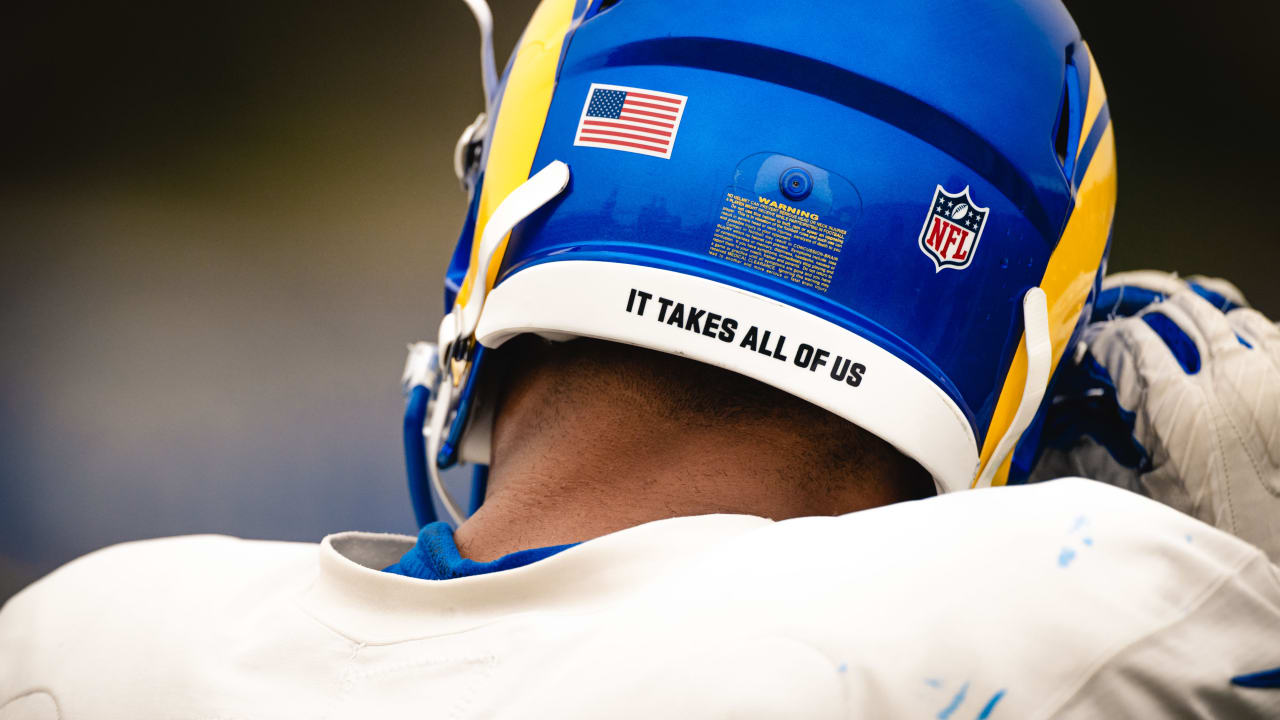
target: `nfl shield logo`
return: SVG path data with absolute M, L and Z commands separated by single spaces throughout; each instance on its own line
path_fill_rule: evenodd
M 976 252 L 990 209 L 979 207 L 970 196 L 970 189 L 967 185 L 959 194 L 948 194 L 940 184 L 936 189 L 931 207 L 918 241 L 921 251 L 935 263 L 935 273 L 945 268 L 963 269 L 969 266 Z

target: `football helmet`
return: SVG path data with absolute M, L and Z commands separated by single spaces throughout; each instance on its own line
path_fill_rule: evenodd
M 746 375 L 812 402 L 884 439 L 930 472 L 940 492 L 1008 483 L 1011 452 L 1037 416 L 1055 368 L 1082 325 L 1107 258 L 1116 196 L 1116 164 L 1111 116 L 1097 65 L 1070 16 L 1059 0 L 960 0 L 690 3 L 659 0 L 543 0 L 500 77 L 493 69 L 489 11 L 483 0 L 466 0 L 480 21 L 486 110 L 459 139 L 453 163 L 471 204 L 445 280 L 445 311 L 436 343 L 413 346 L 404 381 L 412 394 L 404 428 L 410 483 L 420 524 L 434 519 L 427 478 L 454 522 L 482 501 L 495 393 L 485 377 L 485 353 L 524 332 L 556 340 L 589 336 L 677 354 Z M 480 466 L 469 509 L 445 493 L 438 471 L 463 461 Z

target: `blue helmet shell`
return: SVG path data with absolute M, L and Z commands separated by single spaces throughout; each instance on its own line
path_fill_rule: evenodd
M 827 320 L 887 350 L 941 387 L 962 412 L 980 449 L 1001 428 L 997 408 L 1009 387 L 1023 333 L 1021 300 L 1030 288 L 1045 285 L 1049 298 L 1056 361 L 1070 340 L 1105 262 L 1114 207 L 1114 163 L 1109 114 L 1095 66 L 1068 11 L 1056 0 L 921 0 L 910 3 L 834 0 L 793 3 L 753 0 L 730 3 L 681 3 L 658 0 L 545 0 L 566 7 L 565 37 L 530 174 L 558 159 L 573 168 L 569 189 L 511 232 L 495 285 L 534 266 L 571 260 L 600 261 L 663 269 L 740 288 Z M 687 97 L 667 158 L 574 142 L 594 88 L 603 84 Z M 794 257 L 773 265 L 724 251 L 725 219 L 735 197 L 812 218 L 840 245 L 818 245 L 828 257 L 799 275 Z M 936 199 L 958 198 L 982 224 L 961 263 L 941 264 L 924 249 Z M 469 269 L 489 148 L 484 149 L 469 215 L 446 278 L 445 311 L 452 308 Z M 1085 179 L 1098 154 L 1110 165 Z M 1051 292 L 1056 277 L 1070 291 Z M 509 67 L 497 101 L 506 97 Z

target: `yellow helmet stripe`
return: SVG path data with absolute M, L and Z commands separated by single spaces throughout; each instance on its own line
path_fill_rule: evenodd
M 1087 90 L 1086 109 L 1082 126 L 1085 130 L 1094 127 L 1106 102 L 1106 94 L 1094 56 L 1086 43 L 1083 45 L 1090 64 L 1090 86 Z M 1078 147 L 1076 149 L 1077 163 L 1080 159 L 1080 154 L 1090 133 L 1081 131 Z M 1076 170 L 1078 175 L 1080 170 Z
M 489 145 L 487 162 L 471 247 L 469 269 L 455 301 L 455 308 L 465 305 L 474 284 L 481 236 L 493 212 L 508 195 L 530 177 L 535 154 L 542 135 L 555 86 L 556 73 L 563 43 L 572 23 L 575 0 L 544 0 L 537 8 L 515 52 Z M 484 282 L 492 289 L 510 236 L 500 243 Z
M 1080 148 L 1084 147 L 1086 139 L 1100 131 L 1101 136 L 1087 168 L 1078 168 L 1076 172 L 1082 174 L 1074 208 L 1058 245 L 1049 261 L 1041 286 L 1047 295 L 1054 368 L 1060 361 L 1090 292 L 1108 240 L 1114 215 L 1117 189 L 1117 171 L 1113 129 L 1108 113 L 1103 113 L 1106 97 L 1097 66 L 1090 53 L 1091 81 L 1085 127 L 1091 132 L 1082 132 Z M 1018 349 L 1000 394 L 980 455 L 979 474 L 991 457 L 998 442 L 1010 425 L 1017 411 L 1026 377 L 1027 361 L 1024 342 L 1020 340 Z M 1008 479 L 1010 454 L 994 476 L 992 485 L 1005 485 Z

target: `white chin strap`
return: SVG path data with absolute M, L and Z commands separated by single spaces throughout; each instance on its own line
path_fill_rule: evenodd
M 519 223 L 555 198 L 566 188 L 570 178 L 570 170 L 566 164 L 558 160 L 552 162 L 509 194 L 491 215 L 482 233 L 469 296 L 462 308 L 456 308 L 450 315 L 456 317 L 456 338 L 465 339 L 473 336 L 479 321 L 479 317 L 489 290 L 487 286 L 489 274 L 494 257 L 503 241 Z
M 997 444 L 993 453 L 974 483 L 973 487 L 990 487 L 995 475 L 1035 417 L 1046 391 L 1052 368 L 1052 343 L 1050 335 L 1046 295 L 1040 287 L 1033 287 L 1023 297 L 1024 324 L 1024 337 L 1027 360 L 1027 375 L 1018 409 L 1010 426 Z
M 429 424 L 424 430 L 427 444 L 427 452 L 426 461 L 432 486 L 456 525 L 465 520 L 465 515 L 443 483 L 437 461 L 439 454 L 442 434 L 451 411 L 455 392 L 453 384 L 446 377 L 440 384 L 440 394 L 435 397 Z
M 486 0 L 464 0 L 474 16 L 481 36 L 481 63 L 483 90 L 485 95 L 486 111 L 491 117 L 493 94 L 498 83 L 493 43 L 493 20 L 491 11 Z
M 482 232 L 475 267 L 471 269 L 470 293 L 465 303 L 443 318 L 440 326 L 438 342 L 441 365 L 452 363 L 453 348 L 460 342 L 474 342 L 474 335 L 488 291 L 488 277 L 499 248 L 504 240 L 522 221 L 560 195 L 567 186 L 571 176 L 569 167 L 561 161 L 553 161 L 507 196 L 492 214 Z M 446 366 L 433 394 L 433 405 L 429 421 L 424 430 L 427 441 L 427 466 L 432 485 L 455 523 L 461 523 L 466 517 L 441 480 L 437 459 L 463 379 L 456 383 Z
M 468 157 L 473 151 L 473 147 L 483 142 L 489 119 L 493 117 L 494 94 L 498 85 L 498 80 L 493 45 L 493 23 L 492 14 L 486 0 L 464 0 L 473 14 L 481 36 L 481 70 L 485 109 L 461 134 L 455 146 L 453 161 L 455 174 L 467 193 L 472 190 L 469 166 L 475 159 Z

